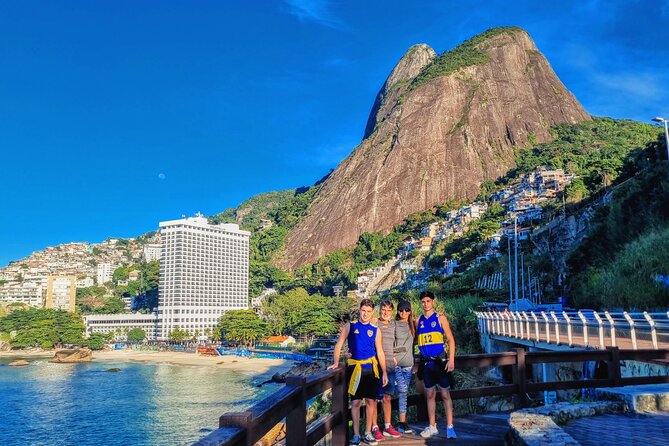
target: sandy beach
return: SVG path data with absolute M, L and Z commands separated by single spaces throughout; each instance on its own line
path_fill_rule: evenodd
M 294 365 L 293 361 L 279 359 L 257 358 L 248 358 L 233 356 L 207 356 L 191 353 L 164 351 L 117 350 L 93 351 L 93 361 L 122 361 L 161 364 L 167 364 L 183 366 L 210 367 L 225 370 L 234 370 L 244 372 L 249 372 L 256 375 L 283 373 L 289 370 Z M 24 351 L 0 352 L 0 357 L 7 357 L 27 359 L 50 358 L 54 357 L 55 351 L 28 350 Z

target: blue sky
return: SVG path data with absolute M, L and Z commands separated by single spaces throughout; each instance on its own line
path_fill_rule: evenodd
M 333 168 L 360 142 L 374 98 L 393 66 L 412 44 L 427 43 L 439 53 L 492 26 L 518 25 L 527 30 L 563 82 L 591 114 L 644 121 L 657 115 L 669 117 L 669 1 L 576 1 L 554 2 L 520 1 L 450 1 L 436 2 L 280 0 L 243 2 L 221 1 L 36 1 L 0 2 L 0 182 L 0 266 L 51 245 L 73 241 L 98 242 L 108 237 L 132 237 L 157 228 L 157 222 L 196 212 L 213 215 L 258 193 L 312 184 Z

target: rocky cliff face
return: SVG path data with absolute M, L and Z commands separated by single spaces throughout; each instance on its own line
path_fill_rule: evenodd
M 378 96 L 368 122 L 364 140 L 325 181 L 311 204 L 307 215 L 288 236 L 281 266 L 291 269 L 314 260 L 339 248 L 352 246 L 363 232 L 387 231 L 411 213 L 425 210 L 449 199 L 469 199 L 476 196 L 483 180 L 499 178 L 514 166 L 514 146 L 551 141 L 550 127 L 562 123 L 572 123 L 589 119 L 589 115 L 560 81 L 527 34 L 518 27 L 485 34 L 485 38 L 473 38 L 468 46 L 477 56 L 458 65 L 461 55 L 456 49 L 438 58 L 428 45 L 417 45 L 411 48 L 394 69 Z

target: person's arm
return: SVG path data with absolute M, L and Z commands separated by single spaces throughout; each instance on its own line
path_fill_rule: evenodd
M 377 328 L 377 332 L 375 340 L 375 347 L 377 356 L 382 372 L 382 385 L 385 387 L 388 383 L 388 378 L 386 368 L 386 362 L 382 344 L 382 337 L 381 330 Z
M 350 321 L 341 328 L 339 337 L 337 342 L 335 345 L 333 355 L 333 364 L 327 367 L 328 370 L 335 369 L 339 366 L 339 361 L 343 345 L 348 336 L 350 329 Z
M 449 350 L 448 361 L 446 367 L 446 371 L 450 372 L 454 370 L 455 353 L 456 349 L 455 340 L 451 330 L 450 325 L 446 316 L 440 313 L 439 319 L 443 332 L 447 339 L 448 343 Z

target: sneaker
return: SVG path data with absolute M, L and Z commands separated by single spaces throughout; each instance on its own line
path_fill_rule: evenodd
M 457 438 L 457 436 L 453 426 L 449 426 L 447 429 L 447 438 L 449 439 L 453 439 Z
M 373 446 L 378 445 L 378 442 L 370 432 L 366 432 L 362 437 L 362 442 L 367 445 Z
M 397 431 L 401 433 L 411 434 L 414 431 L 404 422 L 400 422 L 397 426 Z
M 434 426 L 428 425 L 420 434 L 421 437 L 425 438 L 429 438 L 439 433 L 437 428 Z
M 375 440 L 379 441 L 384 439 L 384 435 L 383 435 L 378 427 L 378 426 L 372 428 L 372 436 L 373 436 Z
M 384 429 L 383 436 L 388 437 L 396 438 L 400 438 L 401 437 L 401 433 L 396 430 L 391 424 L 390 426 Z
M 354 435 L 354 436 L 350 442 L 349 441 L 349 446 L 359 446 L 361 442 L 360 436 L 358 435 Z

